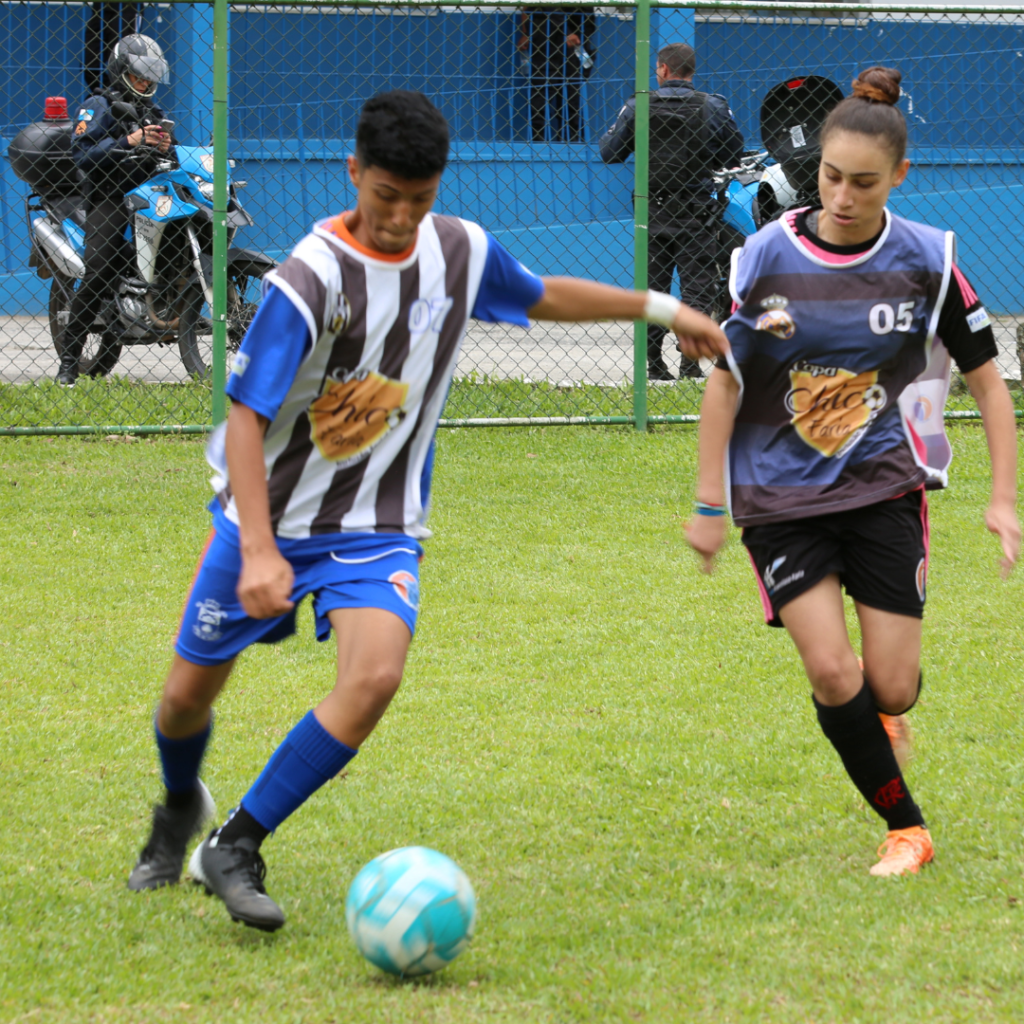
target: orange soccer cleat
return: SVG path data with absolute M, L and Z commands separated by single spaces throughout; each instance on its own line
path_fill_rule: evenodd
M 888 736 L 899 767 L 902 771 L 913 757 L 913 734 L 908 720 L 905 715 L 889 715 L 880 712 L 879 716 Z M 864 668 L 863 659 L 859 656 L 857 660 L 862 673 Z
M 922 865 L 932 861 L 934 857 L 934 850 L 930 834 L 926 828 L 918 826 L 904 829 L 889 831 L 886 839 L 878 850 L 880 861 L 870 869 L 870 874 L 879 877 L 899 875 L 907 873 L 917 873 Z
M 880 712 L 879 716 L 888 736 L 899 767 L 902 771 L 913 756 L 913 734 L 906 716 L 902 715 L 891 716 Z

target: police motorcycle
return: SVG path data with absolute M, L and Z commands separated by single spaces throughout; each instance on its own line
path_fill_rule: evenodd
M 790 210 L 819 204 L 817 179 L 821 156 L 820 131 L 829 112 L 843 97 L 841 90 L 827 78 L 814 75 L 798 75 L 776 85 L 766 94 L 760 109 L 761 136 L 765 150 L 744 155 L 739 166 L 717 172 L 714 176 L 718 205 L 719 279 L 718 312 L 724 319 L 731 307 L 728 285 L 732 251 L 742 246 L 745 238 Z
M 96 377 L 111 373 L 125 345 L 177 345 L 185 370 L 192 376 L 206 376 L 212 328 L 204 309 L 212 309 L 213 149 L 176 145 L 167 156 L 143 143 L 124 152 L 122 159 L 150 162 L 153 176 L 125 196 L 131 215 L 125 238 L 122 266 L 117 269 L 109 295 L 89 334 L 79 362 L 79 373 Z M 13 171 L 33 189 L 25 201 L 26 220 L 32 244 L 29 262 L 41 279 L 52 279 L 49 298 L 49 330 L 59 358 L 74 291 L 85 272 L 85 206 L 81 191 L 81 176 L 71 156 L 71 123 L 64 97 L 47 98 L 44 120 L 28 126 L 10 143 L 8 155 Z M 228 180 L 227 346 L 236 351 L 257 308 L 262 276 L 277 263 L 259 252 L 230 246 L 238 229 L 255 223 L 237 202 L 236 191 L 246 183 Z M 110 107 L 129 135 L 149 120 L 131 104 L 119 100 Z

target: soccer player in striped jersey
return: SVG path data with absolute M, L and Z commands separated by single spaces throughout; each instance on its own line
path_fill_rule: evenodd
M 863 72 L 823 126 L 819 180 L 822 208 L 793 212 L 754 235 L 734 256 L 731 283 L 735 310 L 724 326 L 733 351 L 712 373 L 702 405 L 697 506 L 686 535 L 709 569 L 726 536 L 725 500 L 755 567 L 768 622 L 787 629 L 803 661 L 821 728 L 869 805 L 885 820 L 888 832 L 871 875 L 915 873 L 933 857 L 932 839 L 898 764 L 893 739 L 920 690 L 921 629 L 928 555 L 927 488 L 944 486 L 951 453 L 942 425 L 952 355 L 981 411 L 991 456 L 992 490 L 985 524 L 1001 541 L 1004 573 L 1019 557 L 1021 533 L 1015 510 L 1016 434 L 1013 404 L 993 358 L 998 354 L 988 315 L 955 261 L 954 235 L 895 217 L 885 208 L 889 192 L 907 177 L 906 123 L 894 105 L 900 96 L 899 71 L 876 67 Z M 851 646 L 844 614 L 842 588 L 853 598 L 862 634 L 862 664 Z
M 338 658 L 335 686 L 290 732 L 226 822 L 198 846 L 189 863 L 190 874 L 223 900 L 232 918 L 270 932 L 284 924 L 284 914 L 264 890 L 260 843 L 311 795 L 344 768 L 381 718 L 400 683 L 419 608 L 418 568 L 431 480 L 435 434 L 468 318 L 528 325 L 528 318 L 551 320 L 646 319 L 675 329 L 681 350 L 692 358 L 721 354 L 728 345 L 717 323 L 666 295 L 627 291 L 591 282 L 534 276 L 477 224 L 430 213 L 449 152 L 449 130 L 441 113 L 421 94 L 398 90 L 373 97 L 362 109 L 349 174 L 357 190 L 356 209 L 321 222 L 265 280 L 263 301 L 235 359 L 227 388 L 233 402 L 225 432 L 212 437 L 209 453 L 219 472 L 212 536 L 186 604 L 172 665 L 154 723 L 166 790 L 165 804 L 155 807 L 151 834 L 128 881 L 130 889 L 150 889 L 179 880 L 188 841 L 215 812 L 198 770 L 211 732 L 211 707 L 240 653 L 252 643 L 274 643 L 294 633 L 296 604 L 312 593 L 318 639 L 336 635 Z

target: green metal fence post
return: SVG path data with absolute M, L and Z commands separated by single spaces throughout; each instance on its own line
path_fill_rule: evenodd
M 226 415 L 226 365 L 227 233 L 226 220 L 228 156 L 227 149 L 228 57 L 228 0 L 214 0 L 213 110 L 214 186 L 213 215 L 213 240 L 212 379 L 212 417 L 214 425 L 223 421 Z
M 650 59 L 650 0 L 638 0 L 636 11 L 636 83 L 634 217 L 634 287 L 639 290 L 647 290 L 648 225 L 649 192 L 648 186 Z M 633 404 L 635 429 L 646 432 L 648 424 L 647 395 L 647 338 L 646 323 L 638 319 L 634 324 L 634 363 Z

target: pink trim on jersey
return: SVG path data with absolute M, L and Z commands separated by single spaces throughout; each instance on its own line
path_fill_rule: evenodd
M 775 613 L 768 594 L 763 582 L 755 560 L 748 548 L 747 550 L 748 556 L 750 560 L 758 586 L 760 598 L 761 598 L 766 623 L 770 624 L 775 617 Z
M 960 287 L 960 288 L 966 310 L 979 301 L 977 294 L 955 263 L 952 266 L 953 273 Z
M 796 221 L 798 214 L 804 211 L 792 211 L 786 214 L 787 222 L 793 231 L 794 235 L 807 251 L 820 260 L 835 265 L 844 265 L 861 259 L 867 251 L 867 248 L 857 253 L 850 255 L 837 254 L 818 247 L 807 235 L 797 234 Z
M 927 448 L 920 436 L 914 428 L 909 418 L 905 420 L 907 430 L 913 443 L 915 451 L 917 455 L 923 464 L 927 464 Z

